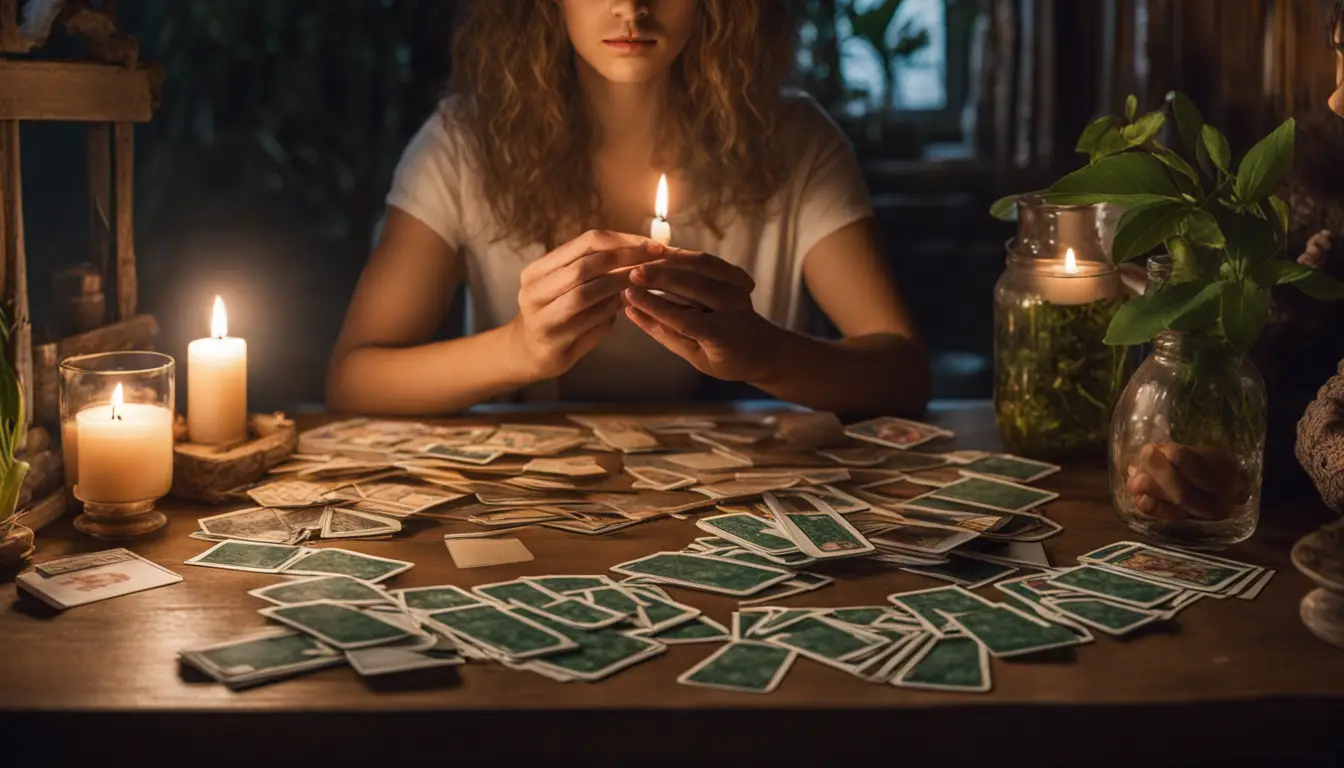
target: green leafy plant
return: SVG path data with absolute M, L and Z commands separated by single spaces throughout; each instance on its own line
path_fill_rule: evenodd
M 16 373 L 5 355 L 0 354 L 0 539 L 8 534 L 15 522 L 19 497 L 23 482 L 29 470 L 29 464 L 16 458 L 18 447 L 24 435 L 24 404 L 20 384 Z M 4 315 L 0 312 L 0 347 L 8 347 L 9 327 Z
M 1133 299 L 1118 311 L 1108 327 L 1106 342 L 1115 346 L 1147 343 L 1160 331 L 1171 330 L 1220 337 L 1241 353 L 1248 351 L 1268 319 L 1270 288 L 1290 284 L 1317 299 L 1344 299 L 1344 285 L 1322 272 L 1285 257 L 1289 209 L 1274 193 L 1292 168 L 1296 128 L 1291 118 L 1255 145 L 1234 168 L 1229 143 L 1220 129 L 1206 123 L 1195 104 L 1183 94 L 1171 93 L 1164 110 L 1137 116 L 1137 97 L 1129 96 L 1124 117 L 1104 116 L 1089 124 L 1078 140 L 1077 151 L 1090 157 L 1086 166 L 1062 178 L 1042 193 L 1048 203 L 1089 205 L 1107 202 L 1126 208 L 1117 228 L 1113 252 L 1117 265 L 1162 249 L 1172 255 L 1172 278 L 1159 289 Z M 1010 219 L 1017 194 L 997 201 L 990 212 L 998 218 Z M 1163 129 L 1174 122 L 1175 150 L 1160 139 Z
M 842 12 L 849 21 L 854 37 L 864 40 L 876 53 L 883 65 L 883 85 L 887 110 L 894 110 L 900 106 L 900 80 L 899 71 L 904 62 L 928 46 L 930 42 L 928 29 L 918 28 L 913 20 L 907 20 L 897 29 L 894 36 L 889 32 L 905 0 L 885 0 L 871 5 L 863 10 L 859 10 L 852 1 L 843 4 Z

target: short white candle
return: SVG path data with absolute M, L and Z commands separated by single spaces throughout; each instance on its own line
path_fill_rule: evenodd
M 1033 265 L 1033 271 L 1028 273 L 1033 291 L 1047 302 L 1058 305 L 1080 305 L 1116 297 L 1120 292 L 1122 287 L 1114 268 L 1099 268 L 1077 262 L 1074 250 L 1069 248 L 1063 260 L 1050 261 Z
M 655 212 L 656 216 L 652 223 L 650 238 L 664 247 L 671 244 L 671 232 L 670 225 L 667 220 L 669 205 L 669 196 L 667 178 L 664 173 L 660 178 L 656 194 Z
M 227 318 L 222 300 L 218 295 L 215 300 L 210 338 L 199 339 L 190 343 L 188 350 L 187 380 L 188 386 L 188 412 L 187 421 L 189 437 L 193 443 L 216 444 L 236 442 L 247 438 L 247 348 L 244 339 L 227 337 Z
M 77 495 L 81 500 L 103 503 L 123 503 L 156 499 L 165 495 L 171 490 L 173 463 L 173 414 L 169 409 L 156 405 L 124 402 L 122 385 L 118 384 L 108 405 L 95 406 L 78 412 L 75 419 L 75 438 L 77 442 Z

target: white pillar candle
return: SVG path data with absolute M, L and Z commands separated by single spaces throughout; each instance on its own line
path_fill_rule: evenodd
M 656 194 L 655 212 L 656 216 L 652 223 L 650 238 L 664 247 L 671 244 L 671 232 L 670 225 L 667 220 L 669 204 L 669 195 L 666 175 L 662 174 L 660 178 Z
M 74 437 L 77 441 L 77 495 L 81 500 L 105 503 L 123 503 L 155 499 L 165 496 L 171 488 L 173 463 L 173 414 L 169 409 L 156 405 L 135 403 L 123 404 L 123 387 L 118 383 L 110 404 L 91 407 L 76 413 Z
M 1115 269 L 1108 267 L 1102 269 L 1078 262 L 1072 248 L 1066 251 L 1065 259 L 1037 264 L 1029 275 L 1034 292 L 1047 302 L 1058 305 L 1081 305 L 1118 296 L 1122 287 Z
M 222 299 L 217 295 L 213 312 L 211 338 L 198 339 L 190 343 L 188 350 L 187 380 L 188 384 L 188 430 L 190 442 L 202 444 L 220 444 L 244 440 L 247 436 L 247 404 L 246 343 L 243 339 L 227 337 L 227 319 Z

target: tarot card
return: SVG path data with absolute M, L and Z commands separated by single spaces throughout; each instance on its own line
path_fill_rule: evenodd
M 787 674 L 797 656 L 796 651 L 765 643 L 746 641 L 737 641 L 724 646 L 678 677 L 679 684 L 711 688 L 735 692 L 767 694 L 775 690 Z
M 442 505 L 464 498 L 467 494 L 460 492 L 446 491 L 436 487 L 400 482 L 359 482 L 334 490 L 326 496 L 330 499 L 352 502 L 341 506 L 399 519 L 422 513 Z
M 983 645 L 968 637 L 939 638 L 925 645 L 892 680 L 892 684 L 900 687 L 967 692 L 988 692 L 992 687 L 987 651 Z
M 698 480 L 691 476 L 655 467 L 633 467 L 627 466 L 623 470 L 637 480 L 648 484 L 652 490 L 669 491 L 693 486 L 698 484 Z
M 181 582 L 182 577 L 128 550 L 121 549 L 48 561 L 45 565 L 54 574 L 46 576 L 40 569 L 18 575 L 16 582 L 19 588 L 59 610 Z M 77 565 L 82 566 L 74 570 L 68 570 Z
M 855 606 L 851 607 L 833 609 L 826 614 L 830 618 L 836 621 L 861 627 L 870 627 L 878 621 L 891 613 L 892 609 L 886 606 Z
M 1238 599 L 1251 600 L 1256 598 L 1277 572 L 1272 569 L 1266 571 L 1244 590 L 1237 594 Z
M 912 551 L 919 554 L 941 555 L 975 538 L 977 534 L 973 531 L 943 527 L 909 524 L 911 525 L 898 525 L 869 539 L 874 545 Z
M 445 544 L 454 563 L 460 569 L 486 567 L 532 561 L 535 557 L 518 538 L 446 540 Z
M 967 544 L 956 553 L 961 556 L 1009 566 L 1048 569 L 1052 568 L 1044 546 L 1038 542 L 1024 542 L 977 540 Z
M 1025 513 L 1005 515 L 1005 519 L 992 530 L 980 534 L 985 539 L 1000 541 L 1038 542 L 1056 535 L 1064 530 L 1061 525 L 1043 516 Z
M 278 510 L 269 508 L 250 508 L 199 519 L 198 524 L 202 532 L 219 538 L 278 544 L 290 544 L 295 532 L 281 517 Z
M 466 663 L 464 658 L 460 656 L 433 655 L 424 651 L 415 651 L 404 648 L 383 646 L 345 651 L 346 660 L 362 677 L 371 677 L 420 670 L 461 665 Z
M 630 594 L 621 588 L 613 585 L 586 591 L 586 600 L 595 605 L 630 616 L 636 616 L 641 603 Z
M 1060 587 L 1052 586 L 1049 582 L 1054 573 L 1043 574 L 1031 574 L 996 582 L 994 587 L 1008 595 L 1030 605 L 1042 605 L 1045 598 L 1061 596 L 1074 597 L 1082 597 L 1079 593 Z
M 1018 483 L 1030 483 L 1060 471 L 1061 466 L 1005 454 L 986 456 L 961 465 L 959 469 L 967 475 Z
M 858 445 L 849 447 L 833 447 L 817 450 L 818 454 L 840 464 L 856 467 L 871 467 L 880 465 L 886 460 L 894 455 L 899 454 L 898 450 L 876 445 Z
M 400 522 L 394 519 L 337 507 L 326 507 L 322 520 L 321 534 L 324 539 L 359 538 L 363 537 L 396 533 L 401 531 L 402 527 Z
M 277 512 L 282 522 L 296 533 L 308 531 L 320 531 L 322 526 L 322 520 L 325 513 L 325 507 L 319 506 L 310 507 L 279 509 Z
M 544 576 L 524 576 L 521 580 L 536 584 L 554 593 L 562 595 L 569 595 L 579 592 L 610 587 L 614 584 L 608 577 L 601 575 L 548 575 Z
M 343 650 L 383 644 L 406 637 L 410 634 L 403 628 L 384 619 L 377 612 L 367 612 L 348 605 L 326 601 L 310 602 L 262 609 L 259 613 L 310 635 L 332 646 Z
M 590 455 L 563 458 L 534 458 L 524 466 L 523 471 L 541 474 L 557 475 L 564 477 L 585 477 L 604 476 L 609 473 Z
M 983 645 L 992 656 L 1004 658 L 1029 654 L 1051 649 L 1079 644 L 1081 640 L 1075 633 L 1032 616 L 1006 603 L 1002 603 L 989 608 L 954 615 L 944 614 L 951 623 Z
M 528 669 L 550 675 L 564 675 L 570 678 L 590 682 L 598 680 L 663 653 L 667 648 L 660 643 L 631 634 L 607 630 L 591 632 L 567 626 L 530 608 L 523 608 L 518 611 L 539 625 L 563 635 L 578 646 L 575 650 L 563 652 L 536 659 L 526 665 Z
M 378 557 L 348 550 L 333 548 L 309 550 L 301 557 L 285 566 L 283 572 L 290 575 L 345 575 L 376 583 L 411 569 L 415 565 L 409 562 Z
M 403 589 L 390 591 L 388 594 L 398 599 L 405 608 L 415 611 L 429 612 L 483 603 L 481 599 L 456 586 L 447 585 Z
M 797 485 L 801 480 L 795 476 L 772 476 L 761 479 L 745 480 L 730 480 L 712 484 L 692 487 L 691 491 L 702 494 L 716 500 L 729 499 L 739 499 L 753 497 L 769 492 L 791 487 Z
M 636 623 L 648 633 L 655 634 L 689 622 L 702 615 L 701 610 L 667 599 L 647 593 L 641 595 L 642 602 L 636 609 Z
M 1180 594 L 1181 588 L 1139 578 L 1091 565 L 1084 565 L 1053 575 L 1047 583 L 1053 586 L 1100 597 L 1141 608 L 1152 608 Z
M 983 609 L 995 605 L 976 594 L 957 586 L 944 586 L 929 589 L 888 595 L 888 600 L 916 617 L 932 632 L 940 636 L 944 635 L 951 626 L 947 621 L 946 615 L 954 615 Z
M 728 641 L 732 638 L 728 629 L 708 617 L 701 615 L 671 628 L 650 634 L 644 633 L 648 638 L 667 645 Z
M 963 480 L 966 476 L 960 468 L 954 464 L 916 471 L 908 471 L 903 474 L 904 479 L 912 483 L 926 487 L 941 488 Z
M 498 448 L 469 445 L 452 445 L 436 444 L 419 454 L 427 457 L 443 459 L 453 462 L 474 465 L 487 465 L 505 455 L 505 451 Z
M 848 515 L 870 509 L 872 505 L 834 486 L 824 484 L 819 487 L 811 487 L 804 490 L 790 491 L 785 492 L 785 495 L 793 493 L 805 493 L 823 502 L 841 515 Z
M 940 438 L 955 436 L 950 432 L 931 425 L 892 417 L 882 417 L 851 425 L 844 430 L 847 436 L 868 442 L 900 449 L 910 449 Z
M 367 606 L 392 603 L 393 598 L 376 585 L 346 576 L 319 576 L 288 581 L 249 591 L 248 594 L 278 605 L 288 605 L 322 600 L 360 606 Z
M 763 496 L 776 523 L 793 541 L 802 552 L 816 559 L 828 559 L 863 555 L 875 551 L 875 547 L 842 516 L 823 501 L 807 493 L 799 492 L 788 496 L 778 496 L 768 493 Z
M 235 640 L 180 652 L 182 660 L 220 682 L 235 688 L 241 688 L 339 664 L 344 661 L 343 654 L 305 634 L 286 629 L 239 640 Z
M 320 505 L 324 496 L 333 489 L 332 483 L 291 479 L 271 483 L 249 490 L 248 494 L 260 507 L 277 508 L 290 508 Z
M 491 604 L 481 604 L 438 611 L 428 615 L 426 620 L 449 634 L 462 637 L 512 660 L 521 660 L 576 649 L 579 645 L 565 635 L 520 614 Z
M 887 644 L 886 640 L 827 620 L 819 616 L 810 616 L 795 623 L 785 631 L 769 635 L 766 642 L 790 648 L 807 657 L 832 666 L 844 664 L 862 656 L 867 652 Z
M 1017 572 L 1017 567 L 957 556 L 954 552 L 948 563 L 936 565 L 904 566 L 902 570 L 951 582 L 967 589 L 975 589 Z
M 185 561 L 185 564 L 233 570 L 266 573 L 277 573 L 305 552 L 301 547 L 229 540 L 219 543 L 198 555 Z
M 613 566 L 612 571 L 632 576 L 650 576 L 661 582 L 735 596 L 749 596 L 774 584 L 787 580 L 794 575 L 790 571 L 745 563 L 731 560 L 672 552 L 661 552 L 632 561 Z
M 715 516 L 701 519 L 695 523 L 698 528 L 752 549 L 772 554 L 785 554 L 798 550 L 793 541 L 782 534 L 768 521 L 754 515 L 742 513 Z
M 471 588 L 473 594 L 483 597 L 504 607 L 514 604 L 521 604 L 533 607 L 538 607 L 552 603 L 565 596 L 530 581 L 517 579 L 508 581 L 475 586 Z
M 1022 485 L 977 477 L 971 477 L 929 493 L 931 497 L 951 500 L 999 511 L 1013 513 L 1024 512 L 1059 497 L 1057 493 L 1049 492 Z
M 1197 591 L 1215 593 L 1223 591 L 1251 573 L 1260 570 L 1255 566 L 1219 559 L 1140 544 L 1128 548 L 1114 553 L 1096 562 L 1103 567 L 1120 571 L 1142 578 Z
M 597 606 L 574 597 L 566 597 L 541 606 L 529 606 L 524 603 L 516 603 L 516 605 L 533 608 L 536 613 L 542 614 L 555 621 L 577 629 L 592 631 L 611 626 L 626 619 L 627 614 Z
M 665 461 L 695 472 L 718 472 L 735 470 L 740 468 L 753 466 L 751 461 L 712 452 L 669 454 L 660 457 Z
M 1160 614 L 1114 603 L 1099 598 L 1079 597 L 1047 597 L 1045 602 L 1049 609 L 1114 636 L 1121 636 L 1127 634 L 1160 618 Z

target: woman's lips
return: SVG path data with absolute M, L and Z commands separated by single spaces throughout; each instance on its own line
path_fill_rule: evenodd
M 651 49 L 656 45 L 656 41 L 648 39 L 636 39 L 621 38 L 617 39 L 609 39 L 603 41 L 604 45 L 620 53 L 633 53 L 642 52 Z

